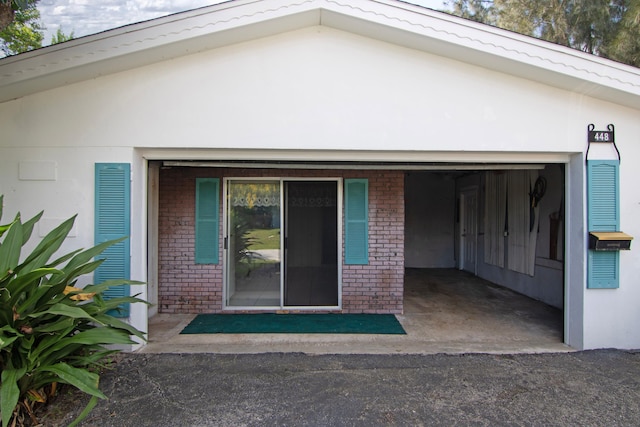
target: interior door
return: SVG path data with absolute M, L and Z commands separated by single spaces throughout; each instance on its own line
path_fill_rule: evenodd
M 285 273 L 284 306 L 338 306 L 338 293 L 337 186 L 335 181 L 289 181 L 285 183 L 286 196 L 285 227 Z
M 477 188 L 461 191 L 460 202 L 460 269 L 476 274 L 477 256 L 477 237 L 478 205 Z

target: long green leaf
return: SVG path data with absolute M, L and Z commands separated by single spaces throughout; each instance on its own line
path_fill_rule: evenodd
M 126 344 L 134 344 L 128 333 L 121 330 L 104 327 L 99 327 L 86 330 L 71 336 L 59 337 L 55 340 L 55 344 L 50 347 L 46 352 L 42 352 L 42 357 L 53 353 L 65 347 L 77 344 L 90 345 Z
M 7 347 L 12 344 L 15 340 L 19 338 L 19 336 L 7 337 L 3 334 L 0 334 L 0 350 Z
M 57 342 L 45 351 L 39 353 L 38 360 L 42 362 L 45 366 L 49 360 L 55 361 L 67 356 L 75 351 L 78 346 L 84 346 L 90 349 L 101 348 L 102 345 L 117 344 L 122 344 L 127 345 L 136 343 L 130 338 L 129 334 L 121 330 L 103 327 L 86 330 L 72 336 L 57 339 Z
M 50 268 L 39 268 L 31 271 L 23 275 L 15 277 L 7 286 L 8 291 L 12 294 L 10 302 L 14 304 L 22 298 L 22 292 L 27 291 L 27 292 L 35 290 L 39 285 L 39 281 L 41 278 L 51 274 L 62 274 L 62 271 Z M 29 289 L 30 285 L 33 289 Z
M 7 224 L 5 225 L 0 225 L 0 237 L 10 228 L 11 224 Z
M 100 294 L 106 290 L 112 287 L 120 286 L 125 285 L 143 285 L 146 283 L 140 281 L 121 279 L 111 279 L 103 282 L 99 284 L 88 285 L 83 288 L 85 292 L 90 292 Z
M 0 395 L 0 411 L 2 414 L 2 427 L 7 427 L 11 419 L 14 409 L 18 402 L 20 395 L 20 391 L 18 385 L 18 381 L 23 377 L 26 372 L 26 368 L 20 368 L 16 369 L 12 367 L 5 367 L 1 374 Z
M 17 270 L 21 271 L 23 270 L 27 272 L 34 269 L 43 267 L 48 264 L 49 259 L 60 247 L 73 226 L 76 216 L 74 216 L 65 221 L 45 236 L 40 243 L 20 266 Z
M 113 245 L 128 238 L 127 236 L 104 242 L 97 245 L 91 248 L 85 250 L 79 253 L 68 263 L 64 269 L 66 271 L 72 270 L 78 267 L 79 265 L 84 264 L 103 252 L 104 250 Z
M 72 367 L 65 363 L 60 363 L 50 366 L 44 366 L 39 368 L 38 371 L 50 372 L 56 375 L 60 380 L 60 382 L 72 385 L 77 388 L 86 393 L 99 398 L 105 399 L 107 397 L 98 389 L 99 380 L 99 376 L 85 369 Z
M 11 324 L 13 320 L 13 318 L 12 307 L 8 304 L 7 303 L 0 300 L 0 324 L 7 325 Z M 1 289 L 0 291 L 0 295 L 3 295 Z M 4 299 L 4 295 L 2 298 Z
M 41 355 L 42 354 L 49 351 L 51 347 L 59 343 L 62 337 L 64 337 L 68 335 L 75 329 L 75 325 L 73 325 L 64 330 L 55 334 L 45 335 L 34 350 L 28 354 L 27 358 L 30 363 L 36 363 L 36 361 L 40 361 Z
M 99 314 L 94 317 L 104 324 L 110 326 L 114 328 L 121 329 L 127 331 L 130 335 L 134 335 L 145 341 L 146 339 L 143 332 L 140 331 L 131 325 L 114 317 L 107 314 Z
M 69 356 L 66 360 L 67 363 L 73 366 L 80 367 L 86 367 L 93 366 L 98 367 L 101 369 L 107 369 L 108 367 L 105 361 L 107 357 L 111 355 L 119 352 L 121 350 L 107 349 L 102 350 L 98 350 L 91 352 L 84 352 L 81 354 L 76 353 L 76 354 Z
M 43 289 L 45 291 L 41 293 L 37 292 L 39 297 L 35 304 L 33 305 L 34 309 L 40 307 L 51 306 L 62 301 L 66 298 L 64 291 L 66 287 L 66 283 L 60 283 L 52 285 L 47 283 L 41 285 L 39 289 Z
M 147 302 L 138 298 L 134 297 L 119 297 L 108 299 L 109 300 L 102 299 L 98 303 L 99 297 L 94 297 L 94 300 L 96 303 L 95 307 L 87 308 L 87 310 L 91 312 L 91 315 L 94 315 L 98 313 L 104 313 L 116 309 L 123 304 L 130 303 L 139 303 L 148 304 Z M 94 312 L 94 308 L 98 310 Z
M 63 282 L 68 285 L 73 281 L 80 276 L 91 273 L 93 271 L 101 264 L 102 264 L 103 260 L 98 260 L 92 262 L 81 265 L 74 269 L 73 271 L 65 270 L 65 274 L 57 277 L 51 277 L 49 283 L 59 283 Z
M 93 395 L 83 410 L 78 416 L 78 417 L 69 424 L 68 427 L 74 427 L 78 425 L 84 418 L 86 418 L 96 405 L 98 402 L 98 397 Z
M 75 323 L 75 319 L 68 317 L 56 317 L 57 320 L 43 325 L 34 327 L 34 333 L 45 333 L 58 332 L 66 329 L 73 326 Z
M 94 321 L 99 323 L 96 319 L 89 315 L 86 311 L 81 308 L 76 306 L 72 306 L 60 303 L 57 303 L 46 310 L 28 315 L 31 318 L 36 318 L 46 314 L 60 315 L 76 319 L 86 319 Z
M 67 344 L 84 344 L 89 345 L 98 344 L 102 345 L 113 344 L 134 344 L 135 342 L 131 340 L 129 334 L 121 330 L 104 327 L 98 327 L 81 332 L 65 339 Z
M 82 249 L 78 249 L 66 254 L 55 260 L 46 265 L 46 267 L 55 267 L 65 262 L 73 257 L 82 251 Z
M 9 271 L 15 270 L 18 265 L 22 246 L 22 225 L 18 219 L 12 223 L 0 247 L 0 278 L 5 277 Z
M 23 245 L 27 243 L 31 236 L 35 223 L 37 223 L 41 218 L 44 212 L 45 211 L 42 211 L 36 215 L 35 216 L 24 223 L 23 224 Z
M 42 284 L 30 294 L 28 298 L 19 304 L 16 309 L 17 312 L 20 313 L 21 317 L 25 317 L 32 313 L 36 309 L 40 308 L 41 309 L 45 306 L 50 306 L 56 303 L 56 302 L 52 297 L 46 298 L 42 305 L 37 305 L 38 301 L 52 289 L 52 285 Z M 58 293 L 62 292 L 61 289 Z

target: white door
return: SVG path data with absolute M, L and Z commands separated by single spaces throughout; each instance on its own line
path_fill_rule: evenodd
M 478 205 L 477 188 L 464 190 L 461 192 L 460 203 L 460 269 L 476 274 L 477 235 L 478 209 Z

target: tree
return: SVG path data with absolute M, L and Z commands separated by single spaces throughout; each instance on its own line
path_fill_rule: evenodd
M 451 13 L 463 17 L 577 49 L 590 53 L 611 58 L 634 65 L 639 63 L 637 58 L 640 51 L 640 0 L 495 0 L 491 1 L 475 0 L 453 0 L 448 3 L 453 7 Z
M 638 67 L 640 67 L 640 0 L 632 0 L 620 23 L 618 31 L 605 50 L 605 54 L 612 59 Z
M 68 35 L 63 32 L 62 28 L 58 28 L 57 32 L 52 37 L 51 41 L 51 45 L 52 45 L 65 42 L 73 39 L 74 37 L 74 33 L 73 31 L 69 34 Z
M 42 47 L 42 43 L 44 36 L 42 32 L 42 27 L 40 23 L 40 12 L 34 6 L 29 8 L 16 10 L 12 22 L 0 31 L 0 49 L 7 55 L 13 55 Z
M 495 18 L 493 15 L 493 2 L 485 0 L 447 0 L 445 3 L 452 8 L 451 13 L 458 16 L 478 22 L 495 25 Z
M 20 10 L 23 10 L 35 7 L 39 0 L 0 0 L 0 31 L 4 29 L 8 26 L 14 21 L 15 17 L 15 13 Z

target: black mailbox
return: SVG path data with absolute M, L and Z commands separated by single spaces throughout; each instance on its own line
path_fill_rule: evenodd
M 589 232 L 589 249 L 600 251 L 630 250 L 631 241 L 634 237 L 622 232 Z

